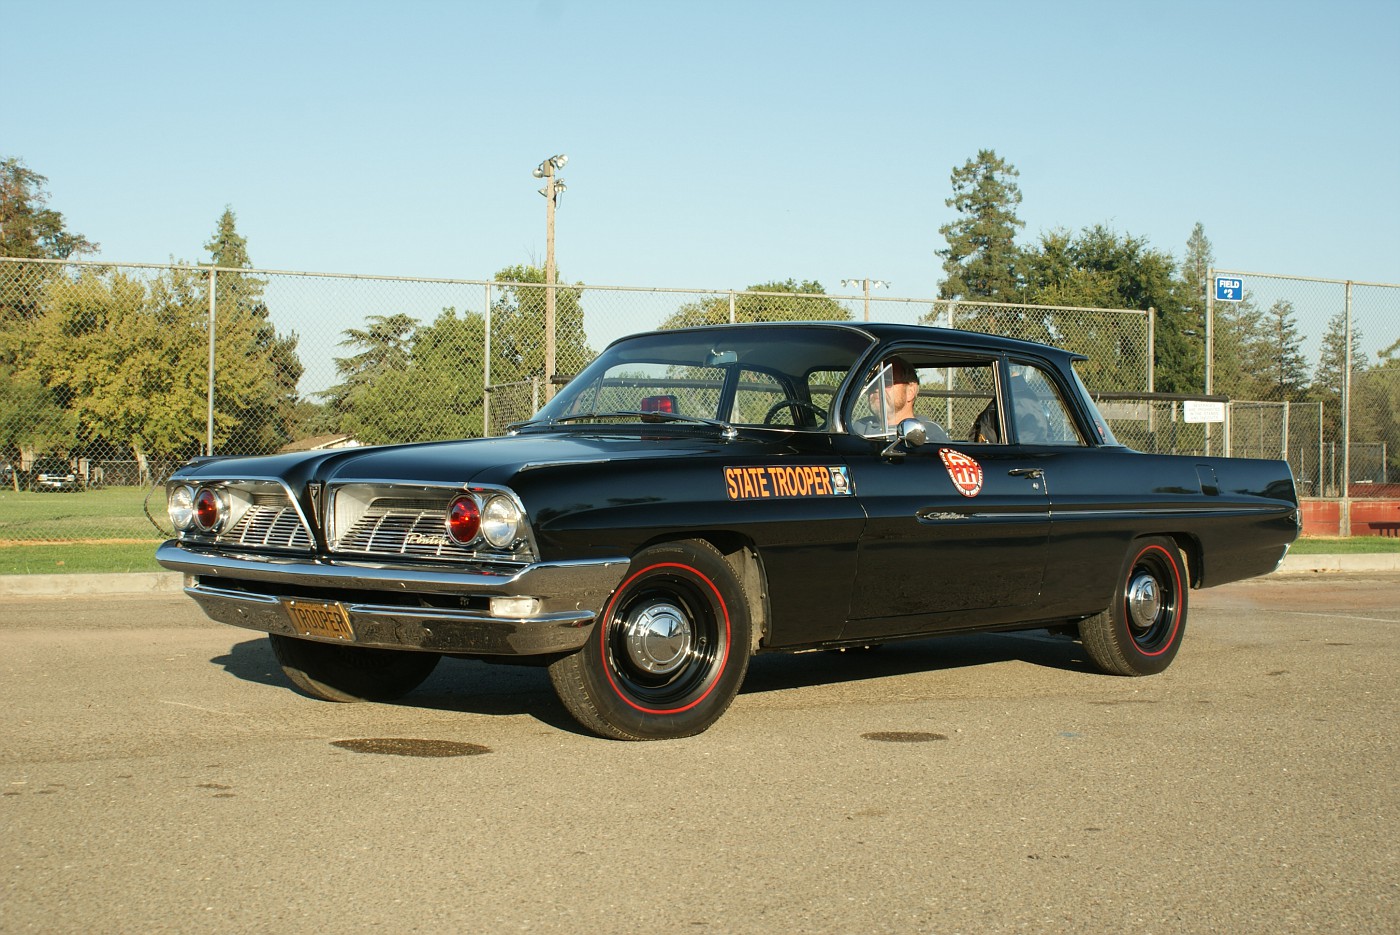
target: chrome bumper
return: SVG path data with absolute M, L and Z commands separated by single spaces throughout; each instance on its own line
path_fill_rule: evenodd
M 485 570 L 457 571 L 334 563 L 307 558 L 244 557 L 186 549 L 173 539 L 158 547 L 156 557 L 160 565 L 187 575 L 185 591 L 216 621 L 266 632 L 313 639 L 295 629 L 283 601 L 303 588 L 328 589 L 343 607 L 354 631 L 354 644 L 378 648 L 495 655 L 529 655 L 573 651 L 583 645 L 602 606 L 621 581 L 630 563 L 624 558 L 574 562 L 537 563 L 506 573 Z M 407 606 L 375 598 L 389 593 L 493 597 L 526 596 L 539 599 L 539 612 L 524 618 L 505 617 L 474 609 Z M 219 579 L 241 582 L 239 587 L 220 587 Z

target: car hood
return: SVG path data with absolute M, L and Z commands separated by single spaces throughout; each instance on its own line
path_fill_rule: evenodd
M 721 439 L 710 433 L 611 434 L 579 432 L 557 432 L 513 436 L 240 458 L 204 459 L 183 467 L 175 476 L 192 480 L 226 478 L 278 478 L 296 486 L 306 482 L 405 481 L 438 484 L 492 483 L 505 485 L 518 473 L 558 466 L 627 461 L 643 458 L 715 455 L 735 456 L 751 450 L 772 450 L 772 443 Z

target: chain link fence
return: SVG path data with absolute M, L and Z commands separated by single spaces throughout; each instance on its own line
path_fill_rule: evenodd
M 1141 311 L 1001 305 L 863 295 L 846 296 L 445 279 L 416 279 L 170 265 L 0 260 L 0 543 L 71 541 L 71 526 L 51 519 L 61 498 L 39 499 L 44 494 L 110 489 L 144 493 L 186 458 L 201 454 L 246 454 L 501 434 L 509 423 L 528 418 L 552 392 L 610 341 L 625 334 L 665 327 L 784 319 L 879 320 L 985 331 L 1057 344 L 1088 356 L 1082 375 L 1094 393 L 1144 395 L 1135 408 L 1108 414 L 1123 441 L 1148 450 L 1217 451 L 1232 440 L 1184 419 L 1180 404 L 1146 398 L 1152 387 L 1153 314 Z M 1335 438 L 1295 443 L 1300 417 L 1294 414 L 1282 434 L 1274 418 L 1239 445 L 1307 459 L 1321 490 Z M 545 319 L 553 309 L 555 374 L 546 379 Z M 99 527 L 85 521 L 86 538 L 103 538 Z M 27 512 L 30 501 L 49 504 L 40 512 Z

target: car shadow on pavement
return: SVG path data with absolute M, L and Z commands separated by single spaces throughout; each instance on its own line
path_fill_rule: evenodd
M 869 649 L 791 654 L 767 654 L 752 659 L 742 693 L 763 692 L 965 668 L 1014 661 L 1077 673 L 1096 673 L 1101 671 L 1089 660 L 1080 643 L 1069 637 L 1038 630 L 1008 633 L 984 633 L 891 643 Z
M 443 658 L 427 681 L 401 699 L 386 703 L 394 705 L 490 716 L 528 715 L 552 727 L 589 736 L 568 714 L 555 696 L 545 668 L 538 666 L 501 665 L 472 660 Z M 266 638 L 243 640 L 232 646 L 227 654 L 213 657 L 210 661 L 240 680 L 282 688 L 291 692 L 297 691 L 283 674 Z

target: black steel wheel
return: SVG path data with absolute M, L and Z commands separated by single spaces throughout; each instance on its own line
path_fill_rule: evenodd
M 610 599 L 584 648 L 551 664 L 550 678 L 563 704 L 583 726 L 605 737 L 633 740 L 670 739 L 704 732 L 729 707 L 741 684 L 748 665 L 751 626 L 746 596 L 736 575 L 724 558 L 707 543 L 686 541 L 647 548 L 634 558 L 629 574 Z
M 1130 551 L 1119 578 L 1112 604 L 1104 611 L 1079 623 L 1080 636 L 1086 651 L 1094 662 L 1108 673 L 1131 676 L 1154 674 L 1166 670 L 1178 652 L 1186 627 L 1189 581 L 1180 549 L 1172 539 L 1156 537 L 1137 540 Z
M 419 686 L 432 673 L 440 658 L 438 653 L 389 650 L 304 640 L 279 634 L 269 634 L 272 648 L 285 675 L 298 688 L 312 697 L 334 702 L 389 701 L 401 697 Z

